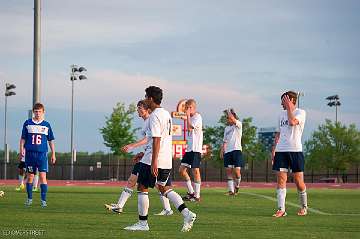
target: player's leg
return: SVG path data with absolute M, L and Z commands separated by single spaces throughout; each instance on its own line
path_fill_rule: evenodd
M 241 181 L 241 168 L 244 167 L 244 162 L 242 156 L 242 152 L 239 150 L 235 150 L 234 152 L 233 150 L 233 155 L 234 173 L 234 181 L 235 191 L 236 195 L 238 193 Z
M 159 173 L 157 179 L 157 181 L 158 187 L 161 193 L 169 199 L 183 216 L 184 218 L 184 223 L 182 228 L 181 231 L 185 232 L 190 231 L 196 218 L 196 214 L 190 211 L 186 206 L 181 196 L 172 189 L 171 185 L 167 185 L 167 181 L 169 178 L 171 169 L 159 169 Z
M 194 156 L 192 164 L 192 171 L 194 178 L 194 184 L 195 188 L 194 193 L 194 197 L 195 201 L 200 201 L 201 180 L 200 166 L 201 162 L 201 154 L 196 152 L 195 154 L 194 152 Z
M 275 155 L 274 159 L 273 170 L 276 171 L 277 181 L 277 205 L 278 209 L 274 215 L 272 216 L 277 217 L 282 217 L 287 215 L 285 205 L 286 197 L 287 189 L 286 191 L 287 174 L 289 166 L 288 154 L 284 152 L 276 152 Z
M 156 178 L 151 175 L 151 166 L 143 163 L 140 163 L 139 167 L 138 186 L 138 209 L 139 221 L 136 223 L 130 226 L 124 228 L 125 230 L 138 231 L 147 231 L 149 230 L 149 226 L 147 221 L 148 217 L 149 204 L 148 189 L 150 187 L 154 187 L 156 179 Z
M 181 162 L 181 164 L 179 168 L 179 173 L 183 180 L 185 181 L 187 189 L 187 195 L 183 197 L 184 200 L 189 201 L 194 198 L 194 190 L 192 184 L 191 179 L 188 173 L 188 168 L 191 168 L 191 154 L 190 152 L 186 152 Z
M 46 177 L 48 170 L 48 164 L 47 153 L 45 152 L 43 153 L 38 153 L 37 161 L 38 163 L 37 168 L 38 168 L 40 183 L 40 189 L 41 201 L 41 205 L 42 207 L 46 207 L 47 205 L 47 201 L 46 199 L 48 190 L 47 177 Z
M 30 206 L 32 203 L 32 190 L 33 184 L 34 174 L 36 170 L 36 163 L 32 153 L 28 151 L 26 151 L 25 161 L 26 169 L 26 178 L 27 176 L 26 185 L 27 199 L 25 203 L 26 206 Z
M 232 155 L 231 157 L 231 152 L 224 154 L 224 166 L 226 173 L 227 177 L 228 195 L 233 196 L 234 194 L 234 190 L 233 173 L 233 168 L 234 166 L 231 161 Z
M 308 208 L 307 201 L 307 197 L 306 186 L 304 182 L 304 172 L 303 174 L 304 168 L 304 157 L 302 152 L 294 152 L 296 153 L 291 153 L 291 168 L 293 172 L 294 180 L 297 187 L 298 195 L 299 197 L 300 209 L 298 213 L 299 216 L 303 216 L 307 215 L 307 206 Z
M 38 191 L 38 187 L 39 177 L 39 172 L 37 171 L 34 176 L 33 185 L 33 191 L 36 192 Z
M 18 178 L 19 182 L 19 186 L 14 189 L 17 191 L 19 191 L 24 189 L 25 187 L 24 182 L 26 167 L 24 162 L 20 162 L 18 166 L 18 174 L 19 172 Z
M 173 210 L 171 208 L 169 199 L 162 194 L 159 189 L 158 184 L 156 184 L 157 189 L 159 192 L 160 200 L 162 204 L 163 208 L 163 210 L 159 213 L 158 213 L 154 215 L 161 216 L 169 216 L 173 214 Z M 171 182 L 170 178 L 169 178 L 166 184 L 166 186 L 171 186 Z

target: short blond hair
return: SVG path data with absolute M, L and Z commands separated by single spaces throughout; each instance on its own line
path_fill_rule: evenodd
M 193 99 L 188 99 L 185 104 L 186 107 L 190 105 L 195 105 L 196 107 L 196 101 Z

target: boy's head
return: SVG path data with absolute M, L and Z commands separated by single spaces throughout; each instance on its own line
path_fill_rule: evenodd
M 185 109 L 186 111 L 188 110 L 190 111 L 190 115 L 193 116 L 196 112 L 196 101 L 194 99 L 190 99 L 186 101 L 185 105 Z
M 36 119 L 39 119 L 43 117 L 45 110 L 44 105 L 40 103 L 35 103 L 33 107 L 33 112 Z
M 152 112 L 151 105 L 149 104 L 153 103 L 148 100 L 140 100 L 137 104 L 137 110 L 139 117 L 143 117 L 142 118 L 146 116 Z
M 232 125 L 233 123 L 231 119 L 231 115 L 232 116 L 237 120 L 238 120 L 238 117 L 234 110 L 234 109 L 231 108 L 229 109 L 224 110 L 224 113 L 226 117 L 227 121 L 228 124 Z
M 296 105 L 298 94 L 296 92 L 292 91 L 288 91 L 284 93 L 281 96 L 281 103 L 284 109 L 285 109 L 285 105 L 284 107 L 282 100 L 283 102 L 283 97 L 288 96 L 291 102 L 295 105 Z
M 149 87 L 145 89 L 146 95 L 144 96 L 148 99 L 152 100 L 155 104 L 160 105 L 162 101 L 163 95 L 162 89 L 156 86 L 149 86 Z

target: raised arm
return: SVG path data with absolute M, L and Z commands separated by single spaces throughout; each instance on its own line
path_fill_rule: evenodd
M 290 99 L 288 95 L 285 95 L 282 99 L 282 100 L 287 112 L 289 124 L 290 126 L 294 126 L 299 124 L 299 120 L 296 118 L 294 114 L 295 106 L 291 100 Z

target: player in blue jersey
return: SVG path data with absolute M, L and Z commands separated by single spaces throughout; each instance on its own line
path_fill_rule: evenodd
M 50 124 L 44 120 L 45 107 L 40 103 L 36 103 L 33 107 L 33 111 L 34 117 L 25 121 L 23 125 L 21 138 L 20 141 L 20 157 L 25 157 L 25 161 L 27 176 L 26 190 L 27 192 L 27 199 L 25 205 L 29 207 L 32 203 L 32 194 L 34 174 L 38 171 L 40 176 L 41 206 L 43 207 L 47 207 L 46 199 L 47 189 L 48 191 L 46 175 L 48 171 L 48 163 L 47 154 L 49 145 L 52 152 L 51 157 L 51 161 L 54 165 L 56 161 L 55 150 L 54 135 Z

